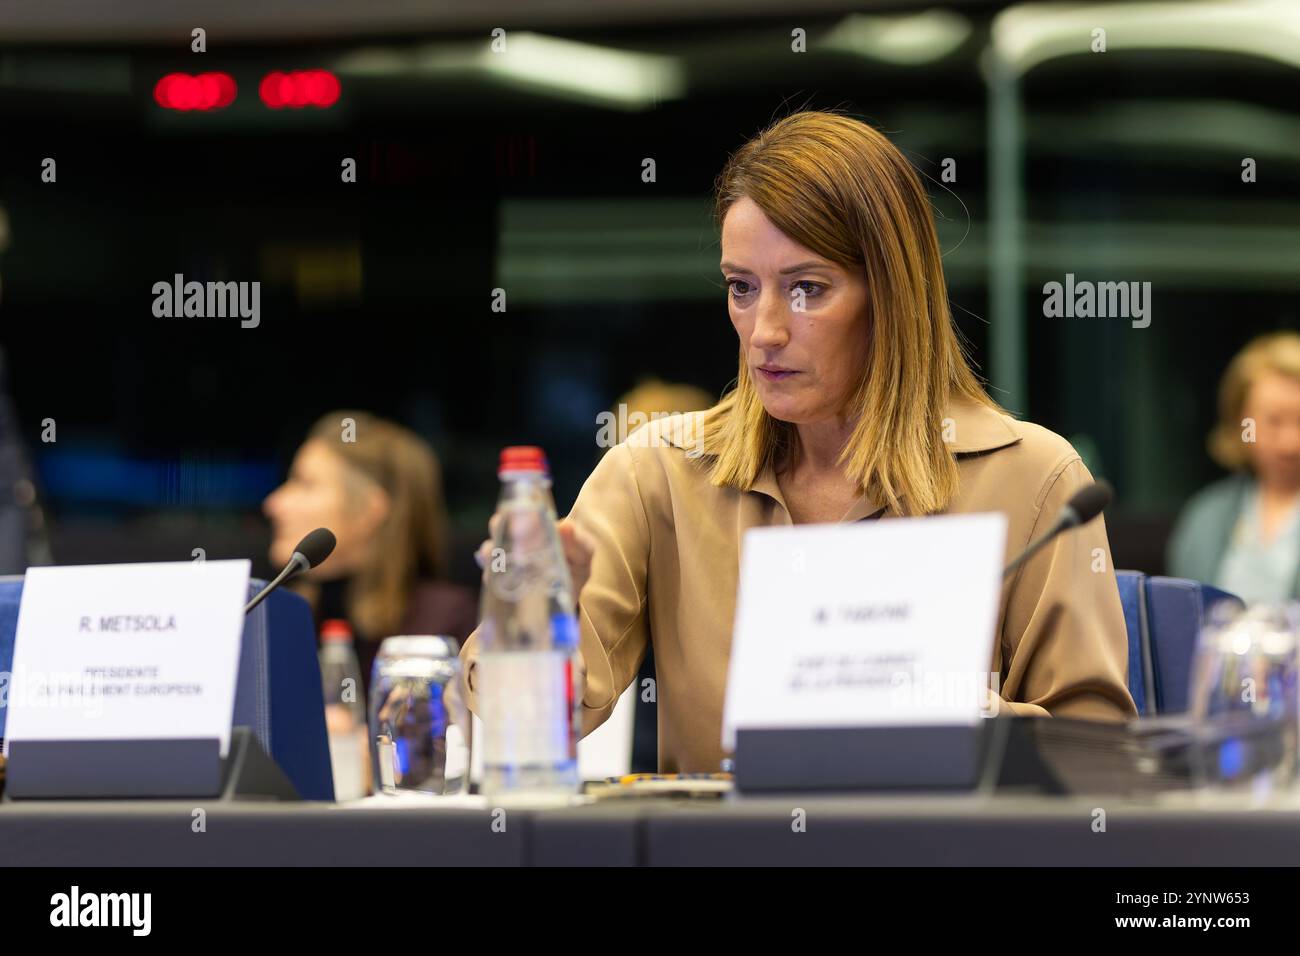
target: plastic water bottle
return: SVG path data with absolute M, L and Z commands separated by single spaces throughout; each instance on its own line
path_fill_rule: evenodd
M 502 486 L 497 512 L 499 519 L 485 571 L 479 645 L 474 681 L 483 727 L 483 792 L 496 799 L 508 797 L 541 802 L 566 799 L 578 789 L 577 744 L 580 728 L 580 702 L 577 685 L 578 628 L 570 578 L 558 534 L 546 458 L 537 447 L 510 447 L 502 451 L 499 470 Z
M 323 623 L 321 634 L 322 645 L 319 655 L 326 714 L 326 721 L 336 801 L 360 799 L 367 793 L 367 717 L 359 664 L 353 645 L 353 633 L 345 620 L 328 620 Z

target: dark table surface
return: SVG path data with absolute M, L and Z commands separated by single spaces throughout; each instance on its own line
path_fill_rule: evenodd
M 960 795 L 844 796 L 794 795 L 787 797 L 736 797 L 720 801 L 622 801 L 547 810 L 432 805 L 418 800 L 390 806 L 169 801 L 149 802 L 13 802 L 0 805 L 0 856 L 6 865 L 100 866 L 341 865 L 882 865 L 1227 866 L 1300 865 L 1300 799 L 1253 806 L 1237 801 L 1208 804 L 1185 795 L 1138 801 L 1106 798 Z

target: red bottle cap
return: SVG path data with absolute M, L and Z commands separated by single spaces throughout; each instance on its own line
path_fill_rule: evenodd
M 351 643 L 353 639 L 352 629 L 347 621 L 339 619 L 331 619 L 323 622 L 321 629 L 321 637 L 322 643 Z
M 549 467 L 543 450 L 536 446 L 512 446 L 503 449 L 500 455 L 498 474 L 500 475 L 506 472 L 535 472 L 543 474 L 549 474 Z

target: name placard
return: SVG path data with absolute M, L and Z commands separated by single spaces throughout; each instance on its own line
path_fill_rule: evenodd
M 5 742 L 52 740 L 217 738 L 223 756 L 228 751 L 250 565 L 247 560 L 29 568 L 26 574 L 19 614 L 9 695 Z
M 754 528 L 745 534 L 723 723 L 723 747 L 734 751 L 736 728 L 772 728 L 960 724 L 978 723 L 988 699 L 1006 532 L 1004 514 L 976 514 L 852 523 Z

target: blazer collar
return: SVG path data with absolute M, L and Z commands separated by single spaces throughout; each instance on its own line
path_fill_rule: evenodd
M 961 454 L 991 451 L 1021 441 L 1021 436 L 1015 426 L 1015 420 L 998 410 L 962 399 L 951 401 L 940 425 L 951 437 L 950 447 L 954 453 Z M 652 422 L 646 432 L 645 438 L 659 438 L 675 446 L 688 451 L 695 447 L 704 420 L 712 410 L 664 416 Z
M 1016 428 L 1014 419 L 995 409 L 965 400 L 953 400 L 940 425 L 952 451 L 958 457 L 988 453 L 1018 443 L 1022 437 Z M 672 445 L 699 455 L 697 436 L 704 417 L 703 412 L 664 419 L 660 435 Z M 869 493 L 859 497 L 840 520 L 848 522 L 880 517 L 897 516 L 896 512 Z M 787 524 L 791 521 L 774 469 L 770 462 L 757 477 L 749 492 L 763 494 L 780 504 Z
M 998 410 L 966 400 L 952 401 L 943 422 L 945 438 L 950 438 L 949 447 L 957 455 L 983 453 L 1003 448 L 1021 441 L 1022 437 L 1016 427 L 1014 419 Z

